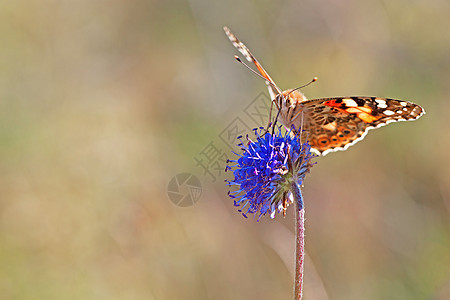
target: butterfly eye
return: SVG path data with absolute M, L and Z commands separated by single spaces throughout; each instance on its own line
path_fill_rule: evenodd
M 276 98 L 276 100 L 281 108 L 282 104 L 283 100 L 282 102 L 283 97 L 281 95 L 277 95 Z

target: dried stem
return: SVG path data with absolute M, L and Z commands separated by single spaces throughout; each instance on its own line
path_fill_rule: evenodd
M 303 199 L 300 188 L 297 183 L 293 183 L 291 189 L 294 201 L 295 212 L 296 236 L 296 248 L 295 252 L 296 264 L 295 280 L 294 287 L 294 300 L 302 300 L 303 279 L 304 259 L 304 206 Z

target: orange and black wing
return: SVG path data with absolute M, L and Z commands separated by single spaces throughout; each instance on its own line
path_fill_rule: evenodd
M 370 129 L 378 128 L 393 122 L 415 120 L 422 116 L 425 112 L 422 107 L 411 102 L 393 99 L 376 97 L 364 97 L 355 96 L 351 97 L 341 97 L 307 100 L 299 104 L 305 112 L 306 117 L 305 124 L 305 128 L 307 132 L 307 137 L 312 147 L 318 154 L 325 155 L 331 152 L 338 151 L 342 151 L 362 140 Z

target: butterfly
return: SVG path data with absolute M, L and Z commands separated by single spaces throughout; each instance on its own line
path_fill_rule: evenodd
M 224 27 L 224 31 L 232 43 L 247 60 L 255 65 L 259 73 L 266 81 L 272 101 L 278 110 L 276 120 L 288 128 L 298 129 L 302 128 L 302 138 L 306 138 L 309 142 L 313 151 L 319 155 L 325 155 L 331 152 L 342 151 L 362 140 L 369 130 L 381 127 L 393 122 L 415 120 L 422 116 L 425 112 L 422 107 L 411 102 L 388 98 L 365 96 L 335 97 L 308 100 L 303 93 L 296 89 L 280 90 L 269 75 L 245 45 L 232 33 L 228 27 Z M 237 60 L 256 73 L 236 56 Z M 312 82 L 318 78 L 314 78 Z

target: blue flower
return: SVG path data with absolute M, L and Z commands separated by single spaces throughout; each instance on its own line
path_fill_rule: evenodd
M 238 137 L 241 142 L 237 145 L 241 147 L 243 154 L 233 153 L 240 157 L 235 160 L 229 160 L 226 170 L 233 170 L 234 180 L 226 180 L 228 186 L 236 185 L 238 190 L 227 192 L 234 201 L 234 205 L 240 207 L 239 211 L 246 217 L 250 213 L 259 214 L 258 220 L 268 213 L 273 219 L 277 211 L 285 213 L 287 207 L 292 201 L 291 191 L 293 184 L 300 186 L 303 182 L 305 176 L 314 164 L 310 161 L 315 155 L 311 153 L 308 142 L 301 144 L 299 136 L 293 134 L 293 131 L 288 131 L 283 134 L 278 127 L 278 133 L 266 133 L 262 135 L 263 127 L 259 131 L 255 128 L 256 141 L 250 140 L 247 134 L 247 147 L 242 141 L 242 136 Z

